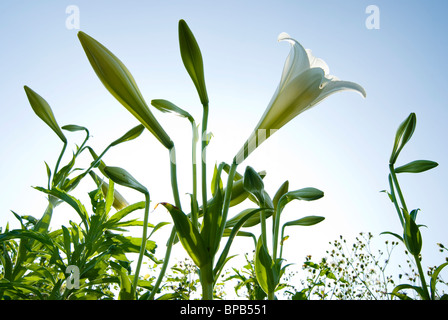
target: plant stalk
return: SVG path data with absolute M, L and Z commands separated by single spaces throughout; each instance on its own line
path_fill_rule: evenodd
M 58 172 L 58 168 L 59 166 L 66 149 L 67 145 L 66 141 L 63 145 L 63 147 L 56 163 L 53 176 L 54 179 L 54 177 L 57 173 Z
M 146 203 L 144 216 L 143 227 L 142 241 L 138 260 L 135 274 L 133 282 L 133 287 L 135 291 L 135 296 L 137 300 L 137 291 L 138 279 L 143 259 L 144 254 L 146 250 L 147 234 L 148 219 L 150 202 L 150 197 L 149 193 L 145 193 L 145 201 Z
M 415 261 L 419 272 L 421 283 L 422 288 L 425 296 L 421 298 L 425 299 L 423 300 L 428 300 L 430 299 L 430 295 L 428 289 L 425 278 L 425 275 L 422 268 L 420 260 L 418 255 L 413 255 Z
M 201 156 L 202 178 L 202 192 L 203 210 L 204 216 L 207 210 L 207 182 L 206 175 L 207 177 L 206 170 L 207 169 L 206 162 L 206 150 L 208 142 L 207 135 L 208 116 L 209 110 L 208 104 L 204 104 L 203 107 L 202 131 L 201 148 Z
M 200 278 L 202 290 L 202 300 L 213 300 L 213 295 L 214 281 L 212 264 L 211 262 L 206 265 L 201 267 L 200 270 Z
M 393 164 L 390 164 L 389 166 L 392 179 L 396 188 L 399 198 L 403 208 L 404 209 L 408 212 L 406 204 L 400 187 L 398 181 L 394 168 Z
M 194 121 L 192 121 L 192 128 L 193 132 L 192 143 L 192 177 L 193 183 L 192 198 L 193 196 L 192 203 L 192 220 L 193 226 L 197 228 L 199 227 L 198 222 L 198 214 L 197 191 L 197 151 L 196 153 L 198 137 L 197 136 L 197 130 L 196 125 Z
M 156 293 L 162 281 L 166 271 L 169 261 L 171 253 L 172 248 L 176 234 L 176 229 L 177 228 L 173 227 L 169 238 L 167 242 L 167 246 L 163 263 L 161 270 L 152 290 L 147 300 L 153 300 Z M 174 145 L 170 150 L 169 148 L 170 154 L 170 163 L 171 183 L 173 195 L 175 201 L 175 205 L 181 210 L 181 205 L 178 188 L 177 177 L 176 154 Z

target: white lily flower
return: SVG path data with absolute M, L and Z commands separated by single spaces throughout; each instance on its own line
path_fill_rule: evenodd
M 241 163 L 251 152 L 276 131 L 298 115 L 303 112 L 314 106 L 333 93 L 345 90 L 353 90 L 358 92 L 364 97 L 366 97 L 366 92 L 360 85 L 353 82 L 339 80 L 334 76 L 330 75 L 328 65 L 321 59 L 313 56 L 311 50 L 303 48 L 301 44 L 291 37 L 286 33 L 281 33 L 278 38 L 278 41 L 288 41 L 292 46 L 290 52 L 286 60 L 280 82 L 265 112 L 261 118 L 254 131 L 241 149 L 236 155 L 235 160 L 237 164 Z

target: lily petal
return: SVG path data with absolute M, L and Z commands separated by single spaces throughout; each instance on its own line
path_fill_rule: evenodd
M 328 81 L 324 86 L 319 96 L 311 103 L 309 107 L 311 107 L 321 102 L 333 93 L 341 91 L 350 90 L 355 91 L 359 93 L 365 98 L 366 96 L 366 92 L 363 87 L 356 83 L 348 81 L 344 81 L 336 80 L 338 81 L 331 80 L 333 81 Z
M 330 71 L 328 66 L 325 61 L 320 58 L 315 57 L 310 49 L 306 49 L 305 51 L 306 51 L 308 57 L 310 68 L 316 68 L 316 67 L 320 68 L 325 71 L 325 76 L 329 76 L 330 75 Z
M 281 92 L 286 83 L 290 81 L 294 77 L 298 75 L 306 70 L 310 68 L 310 62 L 306 51 L 301 44 L 287 34 L 283 32 L 278 37 L 278 41 L 285 41 L 289 42 L 292 46 L 289 54 L 285 62 L 279 86 L 279 92 Z

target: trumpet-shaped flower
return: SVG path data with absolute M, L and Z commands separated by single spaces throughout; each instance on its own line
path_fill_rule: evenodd
M 360 85 L 353 82 L 339 80 L 334 76 L 330 75 L 328 65 L 321 59 L 313 56 L 311 50 L 303 48 L 301 44 L 284 32 L 278 36 L 278 41 L 288 41 L 291 45 L 291 49 L 284 66 L 280 82 L 267 108 L 253 132 L 235 157 L 235 162 L 240 163 L 249 156 L 249 154 L 272 134 L 298 115 L 319 103 L 333 93 L 344 90 L 353 90 L 359 92 L 362 96 L 366 96 L 365 90 Z

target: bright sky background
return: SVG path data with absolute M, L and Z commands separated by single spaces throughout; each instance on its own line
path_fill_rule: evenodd
M 440 265 L 446 256 L 438 253 L 437 242 L 448 244 L 446 236 L 448 221 L 445 202 L 448 181 L 447 154 L 444 138 L 448 136 L 446 90 L 448 86 L 446 56 L 448 23 L 446 19 L 448 4 L 444 1 L 329 1 L 163 1 L 5 1 L 0 2 L 1 71 L 0 84 L 2 95 L 0 126 L 2 149 L 0 172 L 0 226 L 20 227 L 10 211 L 40 217 L 46 206 L 45 196 L 30 186 L 46 186 L 45 160 L 53 168 L 62 145 L 58 137 L 33 113 L 23 89 L 26 84 L 45 98 L 51 106 L 60 125 L 76 124 L 88 127 L 92 135 L 89 143 L 99 154 L 109 143 L 139 123 L 106 90 L 95 75 L 77 38 L 77 30 L 66 28 L 67 6 L 77 5 L 80 15 L 80 29 L 101 42 L 119 57 L 133 74 L 146 100 L 166 99 L 189 111 L 200 123 L 202 111 L 196 91 L 182 64 L 178 46 L 178 20 L 185 19 L 195 35 L 203 54 L 207 87 L 210 100 L 209 128 L 214 136 L 208 149 L 209 179 L 215 162 L 230 162 L 257 123 L 278 84 L 283 66 L 290 49 L 289 43 L 277 42 L 278 34 L 285 31 L 329 65 L 331 73 L 342 79 L 357 82 L 367 90 L 367 99 L 354 92 L 338 93 L 291 121 L 253 153 L 238 169 L 242 173 L 247 164 L 260 171 L 266 169 L 265 187 L 272 196 L 283 181 L 290 180 L 290 190 L 314 186 L 325 192 L 325 197 L 315 202 L 289 204 L 282 217 L 284 222 L 308 215 L 322 215 L 327 219 L 317 226 L 289 229 L 290 238 L 285 245 L 287 261 L 301 264 L 307 254 L 322 256 L 329 247 L 327 243 L 343 235 L 350 238 L 362 231 L 374 233 L 378 244 L 391 237 L 377 235 L 383 231 L 401 232 L 398 218 L 392 204 L 381 190 L 388 188 L 388 162 L 397 126 L 413 111 L 417 116 L 417 127 L 411 142 L 405 147 L 398 160 L 399 165 L 418 159 L 438 161 L 440 167 L 421 174 L 404 174 L 399 177 L 409 208 L 421 208 L 417 221 L 429 227 L 423 231 L 423 266 Z M 148 188 L 153 202 L 172 201 L 168 153 L 147 130 L 139 139 L 112 149 L 103 160 L 109 165 L 123 167 Z M 177 146 L 179 185 L 184 207 L 189 208 L 187 192 L 191 192 L 190 153 L 191 128 L 187 120 L 153 111 Z M 372 4 L 378 6 L 380 13 L 380 29 L 366 29 L 366 7 Z M 69 207 L 59 206 L 54 215 L 53 228 L 78 218 Z M 151 222 L 171 221 L 164 209 L 159 208 L 151 214 Z M 88 180 L 74 194 L 90 206 L 85 193 L 94 187 Z M 69 151 L 84 138 L 84 134 L 67 132 Z M 243 239 L 234 248 L 233 254 L 251 251 L 251 240 Z M 120 192 L 131 202 L 142 200 L 142 196 L 134 191 L 120 188 Z M 157 254 L 161 259 L 166 237 L 161 233 L 156 235 L 160 248 Z M 80 166 L 87 166 L 90 160 L 87 152 Z M 234 208 L 228 216 L 240 212 Z

